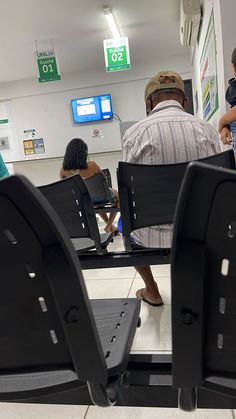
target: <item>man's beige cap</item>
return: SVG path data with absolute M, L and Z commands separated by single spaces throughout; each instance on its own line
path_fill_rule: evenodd
M 164 89 L 177 89 L 183 92 L 184 94 L 184 83 L 180 75 L 177 73 L 173 71 L 163 71 L 161 72 L 160 72 L 155 76 L 151 79 L 149 81 L 146 86 L 145 91 L 145 99 L 146 99 L 153 93 L 159 90 Z

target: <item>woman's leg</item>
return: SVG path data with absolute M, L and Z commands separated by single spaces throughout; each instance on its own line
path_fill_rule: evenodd
M 108 217 L 106 213 L 99 213 L 99 215 L 106 224 L 106 226 L 109 220 Z
M 113 225 L 114 220 L 116 216 L 116 212 L 109 213 L 109 214 L 100 212 L 102 213 L 99 213 L 100 216 L 106 224 L 105 228 L 104 228 L 106 232 L 117 232 L 117 228 Z M 118 198 L 118 193 L 116 190 L 109 188 L 111 192 L 112 196 L 112 198 L 117 198 L 117 201 L 115 201 L 115 205 L 117 206 L 119 205 Z
M 107 213 L 99 213 L 99 215 L 105 223 L 106 224 L 105 228 L 104 228 L 106 232 L 114 232 L 114 234 L 117 230 L 117 229 L 113 224 L 113 222 L 116 216 L 116 215 L 115 211 L 114 213 L 110 213 L 109 215 L 109 217 Z
M 105 227 L 105 231 L 108 232 L 114 231 L 113 232 L 117 231 L 117 229 L 113 224 L 113 222 L 115 218 L 117 213 L 115 212 L 111 212 L 113 213 L 109 213 L 108 221 Z
M 113 223 L 116 217 L 117 212 L 113 212 L 109 213 L 108 221 L 106 226 L 105 229 L 106 232 L 112 231 L 114 232 L 118 232 L 117 227 L 114 226 Z M 114 201 L 114 206 L 119 206 L 118 193 L 117 191 L 111 188 L 109 188 L 112 194 L 112 198 Z

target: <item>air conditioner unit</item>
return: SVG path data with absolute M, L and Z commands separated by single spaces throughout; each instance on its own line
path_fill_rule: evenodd
M 191 46 L 196 43 L 199 29 L 201 17 L 201 9 L 200 0 L 181 0 L 180 5 L 180 41 L 183 46 Z

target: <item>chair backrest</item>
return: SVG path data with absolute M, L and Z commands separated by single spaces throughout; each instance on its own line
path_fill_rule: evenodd
M 112 198 L 105 175 L 101 172 L 99 172 L 94 175 L 84 180 L 89 192 L 92 199 L 93 200 L 97 200 L 99 197 L 99 200 L 104 201 L 104 203 L 112 203 Z
M 173 378 L 174 386 L 178 388 L 192 388 L 206 385 L 211 388 L 219 391 L 227 385 L 226 377 L 231 378 L 231 384 L 234 388 L 235 396 L 236 372 L 236 332 L 235 328 L 236 300 L 236 288 L 235 284 L 236 274 L 235 254 L 236 244 L 236 172 L 196 162 L 190 164 L 186 172 L 176 208 L 171 261 L 172 303 Z
M 106 169 L 102 169 L 102 171 L 105 177 L 109 188 L 112 188 L 112 180 L 110 171 L 107 167 Z
M 83 278 L 78 258 L 65 229 L 56 213 L 41 193 L 24 176 L 11 176 L 0 181 L 0 248 L 1 258 L 0 269 L 1 285 L 0 370 L 2 375 L 15 374 L 20 372 L 29 373 L 67 369 L 76 372 L 77 377 L 83 381 L 106 380 L 107 371 L 101 346 Z
M 236 165 L 234 151 L 233 149 L 230 149 L 223 152 L 213 155 L 197 160 L 214 166 L 226 168 L 234 170 L 236 169 Z
M 84 181 L 79 174 L 75 175 L 53 183 L 39 187 L 40 190 L 54 208 L 61 219 L 71 238 L 91 238 L 95 243 L 96 248 L 99 253 L 103 253 L 100 244 L 100 240 L 101 240 L 93 205 L 91 198 Z
M 157 165 L 148 165 L 119 162 L 118 175 L 118 183 L 120 206 L 122 222 L 122 232 L 125 239 L 125 243 L 126 249 L 131 250 L 130 233 L 134 230 L 146 227 L 164 224 L 173 222 L 174 212 L 179 191 L 186 168 L 189 162 L 175 164 Z M 226 150 L 228 151 L 204 158 L 203 161 L 213 165 L 231 168 L 235 168 L 235 160 L 233 150 Z

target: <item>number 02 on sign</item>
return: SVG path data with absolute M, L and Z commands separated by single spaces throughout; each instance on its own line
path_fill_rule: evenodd
M 108 39 L 103 41 L 106 69 L 107 72 L 127 70 L 131 68 L 130 60 L 129 45 L 127 37 L 120 37 L 122 38 Z
M 39 79 L 38 77 L 39 82 L 45 82 L 59 80 L 61 79 L 58 68 L 55 52 L 53 50 L 49 51 L 36 51 L 38 69 L 39 75 Z

